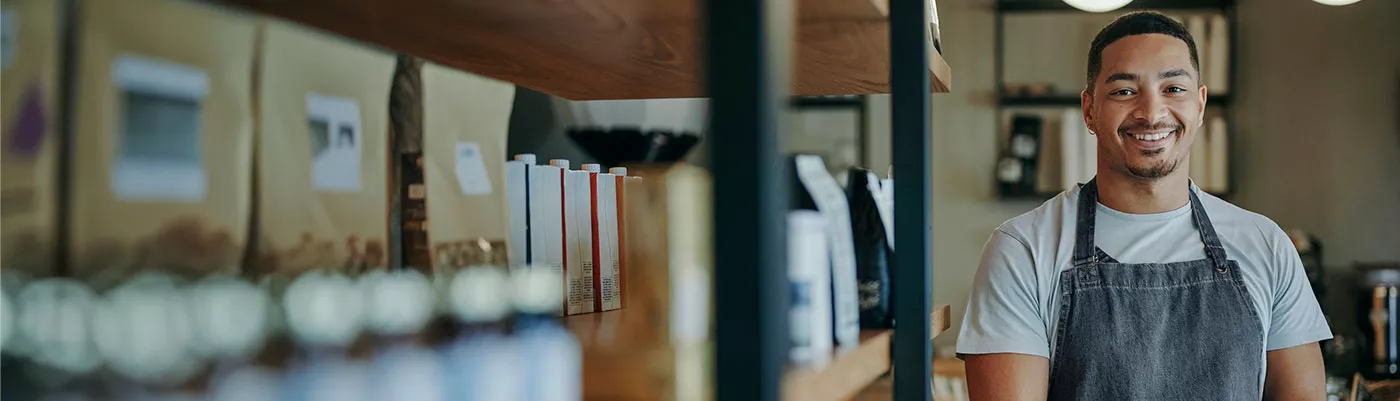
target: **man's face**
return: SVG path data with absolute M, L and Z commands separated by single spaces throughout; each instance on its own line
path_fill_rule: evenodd
M 1113 172 L 1140 179 L 1154 180 L 1177 173 L 1189 156 L 1191 145 L 1202 123 L 1207 89 L 1199 83 L 1199 71 L 1191 65 L 1189 49 L 1183 40 L 1160 34 L 1144 34 L 1124 37 L 1106 47 L 1102 54 L 1102 67 L 1091 88 L 1082 95 L 1084 117 L 1088 126 L 1097 135 L 1099 164 Z

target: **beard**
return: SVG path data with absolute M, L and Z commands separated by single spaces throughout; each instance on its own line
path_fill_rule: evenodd
M 1184 155 L 1184 153 L 1175 158 L 1169 159 L 1164 157 L 1155 161 L 1149 161 L 1144 165 L 1135 165 L 1125 158 L 1124 163 L 1127 170 L 1131 175 L 1139 179 L 1156 180 L 1167 176 L 1176 171 Z M 1139 122 L 1131 123 L 1126 123 L 1120 126 L 1117 131 L 1120 135 L 1130 136 L 1133 131 L 1141 132 L 1146 131 L 1159 131 L 1169 129 L 1173 132 L 1178 142 L 1184 135 L 1184 125 L 1176 122 L 1161 121 L 1150 123 Z M 1149 157 L 1162 155 L 1167 149 L 1142 150 L 1142 156 Z
M 1176 171 L 1180 163 L 1180 158 L 1170 160 L 1161 160 L 1154 162 L 1149 162 L 1149 165 L 1135 165 L 1125 162 L 1128 172 L 1136 178 L 1152 180 L 1159 179 L 1167 176 Z M 1165 151 L 1159 149 L 1152 153 L 1160 153 Z M 1144 152 L 1145 157 L 1149 152 Z

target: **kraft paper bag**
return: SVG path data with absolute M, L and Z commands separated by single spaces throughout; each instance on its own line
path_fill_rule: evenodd
M 469 251 L 477 246 L 478 240 L 497 243 L 499 249 L 505 249 L 508 235 L 508 219 L 504 173 L 506 162 L 506 141 L 515 88 L 512 84 L 483 77 L 432 63 L 425 63 L 422 70 L 424 123 L 424 172 L 426 176 L 429 239 L 433 252 L 434 270 L 465 267 L 469 261 Z
M 119 279 L 138 269 L 155 269 L 189 275 L 238 272 L 246 240 L 250 213 L 252 137 L 253 131 L 251 68 L 254 59 L 255 23 L 251 16 L 187 1 L 149 0 L 83 1 L 74 115 L 72 174 L 70 267 L 74 274 L 100 284 Z
M 59 39 L 58 21 L 60 2 L 48 0 L 11 0 L 0 4 L 0 29 L 3 33 L 3 42 L 0 46 L 0 76 L 4 77 L 0 90 L 0 195 L 0 266 L 36 276 L 45 276 L 55 273 L 54 260 L 57 176 L 56 169 L 58 109 Z
M 258 90 L 257 179 L 257 255 L 254 275 L 295 275 L 315 268 L 353 274 L 388 266 L 388 99 L 394 65 L 393 55 L 304 27 L 269 21 L 262 27 Z

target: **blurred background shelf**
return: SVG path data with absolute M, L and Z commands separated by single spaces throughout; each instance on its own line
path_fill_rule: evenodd
M 302 23 L 466 71 L 495 78 L 571 100 L 672 98 L 705 97 L 703 82 L 703 37 L 699 29 L 702 20 L 698 2 L 677 0 L 544 1 L 448 0 L 410 0 L 391 2 L 371 0 L 222 0 L 222 2 Z M 887 0 L 798 0 L 791 91 L 793 95 L 835 95 L 889 93 L 890 60 Z M 951 84 L 950 67 L 929 43 L 929 64 L 932 92 L 948 92 Z
M 1218 9 L 1228 7 L 1234 4 L 1234 0 L 1137 0 L 1129 3 L 1114 12 L 1125 12 L 1131 10 L 1189 9 Z M 997 0 L 996 4 L 999 11 L 1006 12 L 1036 12 L 1055 11 L 1076 12 L 1080 11 L 1061 0 Z
M 998 98 L 998 105 L 1004 107 L 1079 107 L 1081 103 L 1081 98 L 1077 95 L 1045 95 L 1043 96 L 1002 96 Z M 1231 98 L 1227 93 L 1226 95 L 1208 95 L 1207 102 L 1207 106 L 1225 106 L 1230 104 Z
M 1043 202 L 1061 194 L 1063 192 L 1039 192 L 1035 193 L 998 193 L 998 198 L 1005 201 L 1026 201 Z M 1226 198 L 1232 195 L 1228 192 L 1222 192 L 1206 191 L 1210 194 L 1222 198 Z

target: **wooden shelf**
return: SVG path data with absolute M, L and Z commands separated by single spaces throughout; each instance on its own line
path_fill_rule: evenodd
M 303 0 L 219 0 L 229 4 L 286 19 L 460 69 L 574 100 L 704 97 L 701 16 L 695 0 Z M 791 92 L 795 96 L 889 93 L 888 0 L 798 0 Z M 950 85 L 950 68 L 930 44 L 931 86 L 934 92 L 948 92 Z
M 893 338 L 893 330 L 866 330 L 861 332 L 861 343 L 858 348 L 835 356 L 828 365 L 819 370 L 793 370 L 785 377 L 783 385 L 783 400 L 791 401 L 847 400 L 856 395 L 887 372 L 891 365 L 891 345 Z M 931 316 L 931 338 L 938 336 L 949 327 L 949 305 L 937 305 Z
M 662 398 L 656 392 L 671 388 L 665 381 L 669 376 L 666 364 L 674 361 L 673 357 L 637 344 L 651 342 L 646 340 L 638 341 L 640 336 L 634 328 L 623 327 L 629 319 L 628 309 L 562 318 L 565 326 L 578 337 L 584 349 L 584 400 L 649 400 Z M 893 330 L 862 330 L 860 347 L 835 356 L 828 365 L 818 370 L 793 369 L 784 377 L 784 400 L 799 401 L 848 400 L 890 370 Z M 936 305 L 931 316 L 931 338 L 942 334 L 950 325 L 950 310 L 948 305 Z M 667 333 L 652 333 L 657 340 L 667 337 Z

